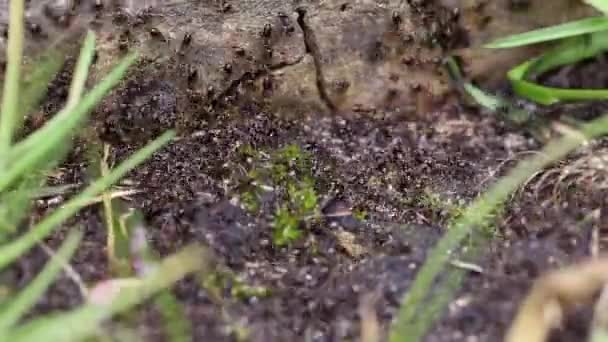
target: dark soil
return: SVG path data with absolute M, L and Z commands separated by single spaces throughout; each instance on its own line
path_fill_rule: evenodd
M 447 49 L 466 46 L 466 30 L 453 9 L 431 1 L 186 1 L 125 11 L 111 8 L 91 9 L 81 0 L 81 17 L 94 19 L 100 42 L 95 77 L 103 75 L 127 47 L 141 48 L 142 58 L 123 83 L 93 112 L 92 127 L 100 140 L 112 146 L 112 161 L 119 162 L 166 129 L 177 128 L 180 137 L 130 174 L 123 184 L 142 192 L 125 200 L 145 214 L 150 242 L 164 256 L 191 242 L 198 242 L 214 251 L 218 267 L 248 286 L 261 286 L 269 290 L 269 296 L 234 296 L 234 282 L 221 289 L 219 296 L 190 277 L 173 288 L 191 321 L 195 341 L 237 341 L 236 331 L 247 331 L 247 341 L 359 341 L 361 299 L 375 293 L 375 308 L 385 333 L 429 248 L 442 236 L 448 220 L 514 164 L 541 146 L 524 132 L 465 105 L 451 88 L 440 62 Z M 526 291 L 541 272 L 574 262 L 589 254 L 591 226 L 600 225 L 599 218 L 581 223 L 592 211 L 606 206 L 605 176 L 588 162 L 584 172 L 560 179 L 562 169 L 608 149 L 603 141 L 573 156 L 569 161 L 533 178 L 510 202 L 495 224 L 496 233 L 479 260 L 464 260 L 482 266 L 483 273 L 472 272 L 426 341 L 500 341 Z M 287 199 L 285 184 L 298 179 L 302 173 L 312 178 L 321 214 L 302 222 L 303 237 L 288 246 L 276 246 L 272 236 L 274 213 Z M 95 205 L 83 211 L 65 227 L 81 227 L 86 237 L 71 263 L 88 285 L 112 277 L 107 266 L 102 205 Z M 37 306 L 34 315 L 81 304 L 76 285 L 63 275 Z M 52 181 L 56 185 L 87 183 L 86 153 L 88 137 L 83 137 Z M 272 173 L 260 179 L 251 179 L 251 170 L 267 170 L 279 162 L 271 156 L 295 145 L 306 160 L 305 166 L 289 165 L 284 180 L 274 181 Z M 12 273 L 17 286 L 27 285 L 48 257 L 38 248 L 19 260 Z M 159 314 L 151 307 L 140 310 L 141 330 L 150 341 L 166 339 Z M 44 114 L 51 115 L 65 100 L 70 72 L 68 66 L 51 86 Z M 589 315 L 579 315 L 569 320 L 552 341 L 579 341 L 585 336 Z M 61 196 L 37 202 L 39 216 L 65 198 Z M 559 76 L 579 85 L 575 71 Z M 60 231 L 48 241 L 56 247 L 64 234 Z M 270 190 L 258 191 L 252 181 L 268 185 Z M 589 65 L 579 69 L 586 76 Z

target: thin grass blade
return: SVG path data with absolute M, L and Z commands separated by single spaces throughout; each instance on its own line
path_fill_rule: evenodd
M 478 104 L 487 109 L 492 111 L 496 111 L 502 108 L 506 108 L 508 106 L 503 100 L 498 97 L 489 95 L 481 90 L 470 83 L 466 83 L 463 85 L 465 90 Z
M 417 314 L 415 319 L 411 319 L 405 324 L 396 325 L 391 334 L 391 341 L 409 342 L 410 341 L 421 341 L 437 319 L 444 311 L 443 308 L 449 303 L 460 286 L 466 274 L 463 269 L 449 269 L 444 272 L 448 275 L 440 282 L 434 286 L 435 291 L 433 297 L 426 300 L 425 305 Z
M 40 298 L 52 283 L 61 270 L 63 266 L 71 257 L 78 247 L 81 238 L 81 234 L 77 232 L 72 232 L 67 238 L 55 255 L 27 287 L 19 291 L 15 298 L 10 301 L 3 309 L 0 313 L 0 331 L 6 331 L 15 325 L 32 307 Z
M 164 259 L 157 270 L 148 275 L 132 287 L 123 289 L 109 305 L 87 304 L 71 312 L 45 317 L 20 325 L 2 339 L 14 342 L 47 341 L 61 341 L 65 342 L 78 341 L 94 336 L 97 332 L 100 324 L 114 315 L 121 313 L 143 302 L 159 291 L 168 287 L 188 274 L 199 270 L 207 271 L 209 258 L 205 250 L 196 246 L 188 246 L 175 254 Z
M 42 128 L 33 133 L 23 141 L 13 147 L 8 158 L 10 160 L 17 158 L 33 147 L 46 140 L 50 134 L 57 131 L 66 124 L 64 120 L 70 121 L 66 117 L 73 117 L 72 111 L 77 108 L 75 105 L 81 97 L 87 77 L 89 68 L 94 57 L 95 49 L 95 37 L 93 32 L 89 31 L 85 39 L 77 65 L 71 87 L 68 101 L 65 107 L 59 112 Z M 104 97 L 98 93 L 106 93 L 119 82 L 126 72 L 128 68 L 135 62 L 137 58 L 136 54 L 130 54 L 121 61 L 87 96 L 92 96 L 98 100 L 96 102 L 86 98 L 84 102 L 94 102 L 91 108 Z
M 43 127 L 15 146 L 12 150 L 8 158 L 12 163 L 9 169 L 0 178 L 0 191 L 4 191 L 14 182 L 19 179 L 22 175 L 35 168 L 46 161 L 46 157 L 52 151 L 63 144 L 71 135 L 77 126 L 85 119 L 88 114 L 95 106 L 120 80 L 128 68 L 135 60 L 136 56 L 132 55 L 123 60 L 111 73 L 92 90 L 87 94 L 77 106 L 69 110 L 69 113 L 61 111 Z
M 50 161 L 20 178 L 16 185 L 9 190 L 0 193 L 0 246 L 4 243 L 8 237 L 16 233 L 18 227 L 30 214 L 29 209 L 31 208 L 32 200 L 37 197 L 45 194 L 43 187 L 46 183 L 49 172 L 55 168 L 68 152 L 71 144 L 63 144 L 55 150 L 51 151 L 47 158 Z
M 135 216 L 130 211 L 127 206 L 120 198 L 115 199 L 111 199 L 107 191 L 102 194 L 105 218 L 105 224 L 108 230 L 108 234 L 106 246 L 110 272 L 114 277 L 122 277 L 133 276 L 134 272 L 132 268 L 133 261 L 131 257 L 130 244 L 133 237 L 134 230 L 138 223 L 131 219 Z
M 95 50 L 95 34 L 89 29 L 85 38 L 74 73 L 64 113 L 69 113 L 72 108 L 76 107 L 82 96 L 90 67 L 94 58 Z
M 566 39 L 555 47 L 542 55 L 541 57 L 537 58 L 531 68 L 532 73 L 525 76 L 533 76 L 541 74 L 559 67 L 575 63 L 587 59 L 592 58 L 608 50 L 608 32 L 597 33 Z
M 485 92 L 470 82 L 466 81 L 463 77 L 458 64 L 454 58 L 450 57 L 446 61 L 446 65 L 451 78 L 456 84 L 456 86 L 461 88 L 480 106 L 494 113 L 500 114 L 510 122 L 519 125 L 521 125 L 530 121 L 532 115 L 526 111 L 515 106 L 504 98 Z
M 19 225 L 26 216 L 29 215 L 29 210 L 32 198 L 42 184 L 44 178 L 40 173 L 26 176 L 14 190 L 5 192 L 0 194 L 0 243 L 4 243 L 8 237 L 16 233 Z
M 566 89 L 543 86 L 527 80 L 528 77 L 536 76 L 560 66 L 571 64 L 597 55 L 608 50 L 608 36 L 603 32 L 572 38 L 566 40 L 555 48 L 541 56 L 523 63 L 509 71 L 508 77 L 512 84 L 514 91 L 519 95 L 544 105 L 549 105 L 564 101 L 608 99 L 608 90 L 602 89 Z
M 0 169 L 2 169 L 2 159 L 10 148 L 15 130 L 18 126 L 20 112 L 18 107 L 19 101 L 19 90 L 21 82 L 21 69 L 24 41 L 24 0 L 11 0 L 9 10 L 10 15 L 9 22 L 9 32 L 7 52 L 7 66 L 6 70 L 0 117 Z
M 608 332 L 604 331 L 601 331 L 595 330 L 591 332 L 591 336 L 589 340 L 589 342 L 608 342 Z
M 20 105 L 20 115 L 24 117 L 32 112 L 44 97 L 47 93 L 47 90 L 50 83 L 60 70 L 65 60 L 64 56 L 56 50 L 48 51 L 42 56 L 36 59 L 32 64 L 35 68 L 29 72 L 24 80 L 21 92 Z
M 484 47 L 493 49 L 502 48 L 510 48 L 529 45 L 571 37 L 608 30 L 608 17 L 593 17 L 558 25 L 530 31 L 524 33 L 513 35 L 498 39 L 485 45 Z
M 186 314 L 182 305 L 177 299 L 169 290 L 165 290 L 155 299 L 155 304 L 163 317 L 165 329 L 165 333 L 168 337 L 168 341 L 175 342 L 187 342 L 192 340 L 192 328 L 191 323 Z
M 584 2 L 595 8 L 606 15 L 608 15 L 608 1 L 604 0 L 584 0 Z
M 26 233 L 11 243 L 0 247 L 0 270 L 4 268 L 28 250 L 38 242 L 50 234 L 56 227 L 79 211 L 93 197 L 98 195 L 144 161 L 156 151 L 169 142 L 176 134 L 172 131 L 167 132 L 138 151 L 117 167 L 111 171 L 108 175 L 97 180 L 87 187 L 84 191 L 50 214 Z
M 608 114 L 581 126 L 581 135 L 568 135 L 547 144 L 537 156 L 520 162 L 517 166 L 469 206 L 460 217 L 451 223 L 445 235 L 432 250 L 417 275 L 413 284 L 404 297 L 398 317 L 389 337 L 389 342 L 419 341 L 419 339 L 403 339 L 402 336 L 420 336 L 419 332 L 409 331 L 407 327 L 415 320 L 419 312 L 424 312 L 426 305 L 425 301 L 429 296 L 438 275 L 443 272 L 450 257 L 449 251 L 453 251 L 457 249 L 465 237 L 493 216 L 497 209 L 501 207 L 510 195 L 520 187 L 530 176 L 551 164 L 563 158 L 586 141 L 583 137 L 591 139 L 608 134 Z

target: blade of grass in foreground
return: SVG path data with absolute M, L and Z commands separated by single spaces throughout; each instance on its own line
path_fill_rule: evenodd
M 131 55 L 123 60 L 109 75 L 84 97 L 76 107 L 69 109 L 69 113 L 64 112 L 65 109 L 61 111 L 42 128 L 29 136 L 23 141 L 16 145 L 11 151 L 8 159 L 12 164 L 10 168 L 0 177 L 0 191 L 4 191 L 15 181 L 28 171 L 45 161 L 45 156 L 49 155 L 51 151 L 64 142 L 78 125 L 97 104 L 120 80 L 128 68 L 135 60 L 135 55 Z
M 543 54 L 539 57 L 535 59 L 530 69 L 525 76 L 527 77 L 539 75 L 558 67 L 568 65 L 597 56 L 608 49 L 608 31 L 583 36 L 579 36 L 563 40 L 553 48 Z
M 19 158 L 42 143 L 48 143 L 48 139 L 55 134 L 60 135 L 70 131 L 71 123 L 77 124 L 83 117 L 94 105 L 83 113 L 79 112 L 78 104 L 93 100 L 94 104 L 98 103 L 104 95 L 112 89 L 121 79 L 130 65 L 135 62 L 136 58 L 134 54 L 125 57 L 92 91 L 88 93 L 84 100 L 80 101 L 83 93 L 85 84 L 88 77 L 88 72 L 93 60 L 95 52 L 95 35 L 92 31 L 88 31 L 81 49 L 70 87 L 67 104 L 48 122 L 40 129 L 36 131 L 19 143 L 13 146 L 7 159 L 9 164 L 14 160 Z M 48 55 L 52 58 L 53 54 L 49 52 Z
M 125 161 L 111 171 L 108 175 L 97 180 L 87 187 L 85 190 L 58 209 L 54 211 L 26 233 L 14 241 L 6 245 L 0 246 L 0 270 L 4 268 L 24 253 L 38 242 L 50 234 L 56 227 L 79 211 L 93 197 L 98 195 L 121 178 L 128 172 L 143 162 L 156 151 L 169 142 L 175 135 L 174 131 L 169 131 L 164 134 L 141 149 L 136 152 Z
M 23 316 L 40 298 L 46 290 L 52 283 L 64 265 L 70 258 L 76 250 L 79 244 L 81 237 L 81 233 L 72 232 L 54 256 L 50 260 L 41 272 L 23 289 L 18 292 L 15 298 L 5 305 L 0 313 L 0 332 L 5 332 L 18 322 Z M 0 336 L 5 334 L 0 333 Z
M 165 290 L 156 298 L 155 303 L 157 308 L 163 317 L 165 332 L 171 342 L 186 342 L 192 340 L 192 328 L 191 323 L 187 316 L 185 311 L 181 304 L 169 290 Z
M 587 100 L 604 99 L 608 98 L 608 90 L 604 89 L 568 89 L 549 87 L 526 80 L 531 76 L 538 75 L 560 66 L 571 64 L 600 54 L 608 49 L 608 36 L 605 32 L 601 32 L 583 36 L 567 39 L 551 50 L 539 57 L 520 64 L 508 72 L 508 77 L 512 84 L 514 91 L 521 96 L 545 105 L 553 104 L 560 101 L 579 100 Z
M 0 170 L 3 166 L 2 159 L 10 148 L 15 130 L 17 128 L 21 113 L 18 107 L 19 101 L 19 90 L 21 83 L 20 79 L 21 75 L 21 68 L 24 40 L 24 0 L 11 0 L 9 3 L 9 32 L 7 52 L 7 65 L 4 83 L 4 87 L 0 117 Z
M 32 198 L 43 182 L 44 178 L 42 173 L 28 175 L 23 178 L 16 188 L 11 191 L 0 193 L 0 244 L 4 243 L 8 237 L 16 233 L 19 225 L 30 214 L 31 202 Z
M 481 106 L 492 111 L 497 111 L 503 108 L 508 107 L 508 104 L 500 98 L 496 96 L 489 95 L 481 90 L 470 83 L 465 83 L 463 86 L 465 91 Z
M 57 51 L 52 51 L 48 51 L 42 56 L 32 62 L 33 70 L 26 72 L 26 78 L 23 83 L 23 89 L 21 90 L 20 109 L 20 116 L 23 117 L 30 114 L 43 99 L 46 94 L 50 83 L 60 70 L 66 58 Z
M 143 302 L 159 291 L 168 287 L 188 274 L 199 270 L 206 271 L 208 266 L 209 257 L 203 248 L 195 246 L 189 246 L 173 255 L 166 258 L 160 263 L 159 268 L 133 286 L 122 290 L 109 305 L 93 304 L 87 304 L 71 312 L 59 314 L 51 317 L 38 319 L 21 325 L 1 339 L 14 342 L 49 341 L 60 341 L 64 342 L 81 341 L 85 338 L 93 336 L 97 332 L 100 323 Z
M 591 332 L 591 337 L 589 340 L 589 342 L 608 342 L 608 333 L 607 333 L 604 331 L 595 331 L 595 330 Z
M 71 84 L 67 102 L 65 106 L 65 113 L 69 113 L 72 108 L 76 107 L 82 96 L 90 67 L 94 58 L 95 50 L 95 36 L 93 32 L 89 30 L 85 38 L 75 70 Z
M 483 46 L 486 48 L 510 48 L 534 44 L 543 42 L 556 40 L 591 33 L 608 30 L 608 17 L 593 17 L 554 26 L 548 27 L 519 34 L 513 35 L 498 39 Z
M 416 320 L 408 322 L 408 326 L 402 328 L 407 331 L 407 339 L 400 339 L 400 341 L 418 341 L 422 340 L 435 321 L 440 317 L 444 310 L 460 287 L 460 285 L 465 278 L 466 274 L 466 270 L 451 267 L 445 270 L 443 275 L 445 279 L 439 282 L 434 286 L 437 290 L 433 297 L 425 303 L 425 309 L 417 314 Z
M 584 0 L 584 2 L 595 8 L 599 11 L 605 13 L 603 14 L 608 15 L 608 1 L 604 0 Z
M 507 119 L 508 121 L 518 125 L 524 124 L 532 120 L 531 119 L 532 115 L 523 109 L 518 108 L 504 98 L 484 92 L 472 83 L 465 80 L 455 59 L 451 57 L 446 59 L 447 69 L 453 81 L 457 83 L 457 86 L 462 87 L 465 93 L 469 95 L 478 105 L 496 114 L 499 114 Z
M 430 252 L 427 260 L 418 273 L 414 282 L 402 301 L 400 311 L 389 337 L 389 342 L 420 341 L 416 336 L 424 336 L 425 332 L 412 331 L 412 326 L 417 327 L 416 319 L 423 316 L 427 309 L 426 301 L 429 297 L 431 290 L 435 291 L 433 284 L 438 276 L 445 268 L 450 256 L 450 252 L 456 250 L 467 235 L 474 231 L 475 227 L 482 226 L 508 198 L 515 191 L 532 175 L 569 154 L 586 140 L 608 134 L 608 114 L 581 126 L 580 135 L 566 135 L 547 144 L 537 156 L 520 162 L 516 167 L 470 205 L 459 218 L 450 224 L 445 235 Z M 425 327 L 430 327 L 432 322 L 423 322 Z M 453 284 L 448 284 L 444 286 L 453 286 Z

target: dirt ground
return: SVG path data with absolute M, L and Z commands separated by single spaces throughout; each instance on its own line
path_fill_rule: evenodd
M 130 47 L 139 49 L 142 58 L 123 83 L 93 112 L 92 127 L 102 141 L 111 145 L 112 160 L 118 162 L 166 129 L 177 128 L 180 137 L 130 174 L 124 185 L 142 192 L 124 199 L 145 214 L 150 242 L 162 255 L 170 254 L 189 242 L 199 242 L 215 252 L 219 266 L 233 279 L 218 290 L 186 278 L 173 289 L 193 324 L 194 341 L 359 341 L 361 307 L 370 294 L 384 334 L 427 251 L 443 234 L 447 221 L 519 160 L 536 152 L 542 145 L 526 132 L 466 103 L 452 86 L 441 61 L 449 50 L 463 51 L 464 62 L 477 66 L 470 48 L 487 37 L 481 27 L 471 27 L 472 18 L 498 25 L 487 18 L 494 14 L 517 13 L 519 1 L 493 1 L 498 10 L 479 7 L 473 15 L 449 1 L 190 0 L 182 1 L 122 3 L 119 8 L 80 1 L 72 14 L 57 8 L 31 7 L 29 34 L 32 52 L 83 21 L 95 30 L 100 38 L 94 78 L 100 78 Z M 480 265 L 482 272 L 472 272 L 425 341 L 500 341 L 533 279 L 543 272 L 581 259 L 590 254 L 591 230 L 607 228 L 594 213 L 607 205 L 606 142 L 602 140 L 576 153 L 569 160 L 533 177 L 511 200 L 495 226 L 497 232 L 478 260 L 461 260 Z M 84 230 L 86 238 L 71 264 L 88 285 L 108 278 L 102 206 L 90 206 L 68 224 Z M 301 221 L 302 237 L 290 246 L 276 246 L 272 233 L 276 210 L 289 199 L 288 185 L 306 178 L 315 194 L 321 214 Z M 606 86 L 605 61 L 600 59 L 548 77 L 544 83 L 569 86 Z M 36 308 L 35 314 L 73 307 L 82 301 L 72 280 L 63 275 Z M 55 185 L 82 184 L 87 181 L 86 143 L 79 143 L 51 182 Z M 71 70 L 69 64 L 51 86 L 47 101 L 30 125 L 56 111 L 66 99 Z M 17 263 L 11 276 L 17 287 L 28 283 L 48 257 L 38 248 Z M 577 118 L 589 119 L 602 113 L 605 103 L 539 108 L 536 112 L 553 121 L 566 111 L 575 111 Z M 590 316 L 584 309 L 555 334 L 551 341 L 583 341 Z M 141 309 L 139 327 L 147 340 L 166 340 L 158 312 L 151 307 Z M 498 88 L 501 65 L 489 75 L 484 59 L 471 75 L 487 77 Z M 69 194 L 37 201 L 39 215 L 60 202 Z M 286 163 L 280 156 L 288 152 L 303 163 Z M 64 235 L 59 231 L 48 243 L 55 247 Z M 277 164 L 285 168 L 277 177 Z M 267 290 L 253 293 L 254 286 Z

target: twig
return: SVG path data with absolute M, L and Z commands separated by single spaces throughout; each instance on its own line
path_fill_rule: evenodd
M 87 299 L 89 291 L 87 287 L 80 276 L 73 268 L 70 264 L 69 261 L 62 258 L 55 253 L 48 245 L 43 242 L 40 242 L 39 245 L 44 252 L 51 258 L 59 258 L 65 273 L 77 286 L 81 295 L 83 299 Z
M 470 271 L 477 273 L 482 274 L 484 273 L 484 269 L 480 266 L 476 264 L 465 262 L 458 260 L 452 260 L 448 262 L 452 265 L 452 266 L 469 271 Z

